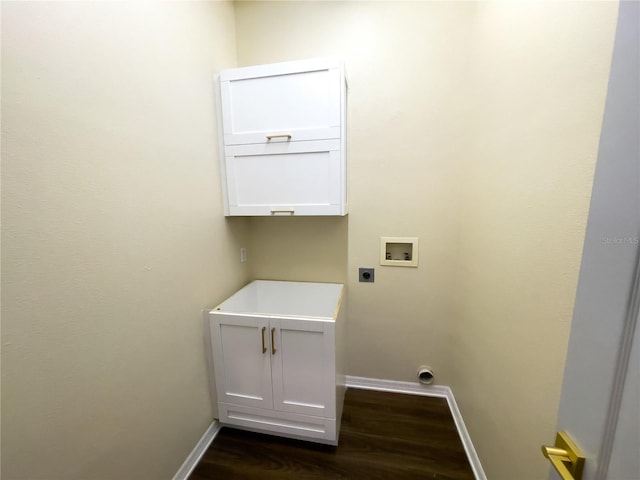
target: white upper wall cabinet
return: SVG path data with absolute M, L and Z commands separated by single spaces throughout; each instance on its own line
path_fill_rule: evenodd
M 247 67 L 223 71 L 220 75 L 224 136 L 225 145 L 264 143 L 270 135 L 291 135 L 291 141 L 319 140 L 323 139 L 340 138 L 341 116 L 341 87 L 342 69 L 339 61 L 315 60 L 302 61 Z
M 335 59 L 314 59 L 239 68 L 222 71 L 219 78 L 220 92 L 220 113 L 223 137 L 221 169 L 225 204 L 225 215 L 237 216 L 314 215 L 343 215 L 347 214 L 346 175 L 346 81 L 342 63 Z

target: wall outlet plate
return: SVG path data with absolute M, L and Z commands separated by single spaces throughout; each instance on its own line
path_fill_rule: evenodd
M 359 282 L 367 282 L 372 283 L 374 282 L 375 274 L 374 268 L 361 268 L 363 267 L 359 268 Z

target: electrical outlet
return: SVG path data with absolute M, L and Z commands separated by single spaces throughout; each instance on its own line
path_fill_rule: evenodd
M 375 275 L 374 274 L 374 268 L 359 268 L 359 282 L 366 282 L 373 283 Z
M 243 263 L 247 261 L 247 250 L 245 247 L 241 247 L 240 250 L 240 262 Z

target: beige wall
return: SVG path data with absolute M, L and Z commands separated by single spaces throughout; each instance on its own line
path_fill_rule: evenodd
M 489 479 L 545 479 L 548 467 L 539 452 L 540 444 L 552 440 L 602 114 L 615 25 L 617 3 L 547 2 L 308 2 L 236 2 L 238 65 L 246 65 L 329 55 L 344 57 L 349 81 L 349 113 L 350 213 L 348 217 L 349 374 L 412 381 L 418 364 L 429 363 L 435 368 L 437 382 L 452 387 Z M 419 269 L 378 266 L 379 236 L 419 236 L 421 252 Z M 287 232 L 329 259 L 338 244 L 322 241 L 337 236 L 338 222 L 323 233 L 289 225 Z M 277 228 L 262 221 L 252 234 L 253 246 L 276 242 Z M 376 266 L 375 284 L 357 283 L 357 267 Z M 277 269 L 304 277 L 305 264 L 294 264 L 283 257 Z
M 248 264 L 252 278 L 262 279 L 318 282 L 328 282 L 347 283 L 347 259 L 348 221 L 346 217 L 296 217 L 288 218 L 252 217 L 249 224 L 250 238 L 248 249 Z
M 247 221 L 223 218 L 218 173 L 213 91 L 214 72 L 235 64 L 233 7 L 227 2 L 2 2 L 2 474 L 4 479 L 167 479 L 174 474 L 212 419 L 204 355 L 201 308 L 214 305 L 248 280 L 248 270 L 238 262 L 238 246 L 247 241 Z
M 612 2 L 537 2 L 512 4 L 480 2 L 473 25 L 471 44 L 469 111 L 470 123 L 464 158 L 465 186 L 462 195 L 460 248 L 456 264 L 458 297 L 453 334 L 454 372 L 451 382 L 468 427 L 490 479 L 541 479 L 547 476 L 548 462 L 540 453 L 540 444 L 553 441 L 565 358 L 603 112 L 616 22 L 617 4 Z

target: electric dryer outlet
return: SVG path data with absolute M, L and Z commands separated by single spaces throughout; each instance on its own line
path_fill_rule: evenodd
M 359 268 L 359 282 L 366 282 L 373 283 L 375 278 L 375 275 L 374 268 Z

